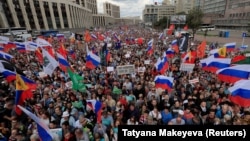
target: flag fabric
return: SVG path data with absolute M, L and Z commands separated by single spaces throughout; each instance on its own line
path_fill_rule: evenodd
M 163 33 L 160 33 L 159 38 L 160 40 L 163 39 L 164 35 Z
M 4 52 L 8 52 L 10 49 L 15 48 L 16 48 L 16 44 L 13 42 L 7 42 L 5 43 L 4 44 Z
M 40 48 L 37 48 L 35 52 L 35 56 L 36 56 L 38 62 L 43 63 L 43 55 Z
M 153 53 L 153 41 L 155 40 L 151 39 L 148 43 L 147 53 L 148 55 L 152 55 Z
M 88 43 L 89 42 L 91 41 L 91 36 L 88 30 L 86 32 L 85 30 L 84 37 L 84 41 Z
M 172 48 L 168 48 L 168 50 L 166 52 L 166 56 L 169 58 L 173 58 L 175 54 L 175 52 Z
M 25 47 L 27 51 L 36 51 L 37 47 L 38 49 L 38 44 L 34 42 L 30 41 L 26 41 L 28 42 L 25 42 Z
M 51 141 L 53 140 L 53 136 L 51 132 L 50 134 L 50 130 L 49 127 L 43 122 L 45 121 L 43 121 L 34 114 L 29 111 L 23 107 L 19 105 L 18 104 L 18 108 L 19 108 L 29 117 L 33 120 L 34 120 L 37 125 L 37 131 L 39 136 L 42 141 Z
M 16 47 L 17 51 L 21 53 L 25 53 L 26 51 L 26 45 L 23 43 L 16 42 Z
M 86 67 L 90 69 L 94 69 L 98 66 L 100 65 L 101 61 L 100 57 L 96 55 L 90 51 L 89 50 L 87 45 L 86 47 L 87 52 L 86 63 Z
M 174 39 L 171 43 L 172 49 L 176 52 L 174 53 L 179 53 L 179 49 L 176 38 L 175 41 Z
M 16 65 L 12 63 L 8 60 L 0 57 L 0 72 L 2 72 L 6 70 L 13 72 L 17 72 L 15 73 L 19 74 L 23 76 L 26 76 L 21 69 L 20 69 L 15 66 Z
M 36 42 L 39 48 L 40 47 L 51 47 L 52 46 L 49 42 L 44 39 L 40 38 L 38 38 L 37 37 Z
M 236 46 L 236 42 L 234 42 L 230 43 L 224 44 L 223 48 L 224 46 L 226 48 L 226 52 L 230 52 L 234 51 Z
M 156 64 L 155 62 L 155 67 L 158 72 L 160 72 L 160 71 L 162 67 L 162 62 L 160 56 L 157 60 Z
M 67 58 L 67 55 L 68 53 L 63 44 L 61 44 L 59 50 L 58 48 L 58 53 L 59 53 L 65 58 Z
M 74 74 L 70 68 L 67 68 L 67 71 L 69 75 L 73 85 L 72 86 L 73 89 L 75 90 L 79 90 L 81 92 L 85 92 L 86 90 L 86 86 L 83 82 L 83 78 L 79 75 L 75 73 Z
M 109 51 L 109 50 L 104 51 L 107 53 L 105 53 L 106 57 L 105 55 L 106 62 L 109 62 L 111 57 L 111 55 Z
M 206 62 L 207 58 L 200 60 L 200 64 L 202 69 L 206 71 L 209 71 L 207 70 L 207 66 Z
M 156 88 L 160 88 L 165 90 L 169 90 L 167 91 L 170 92 L 173 86 L 173 82 L 174 78 L 165 76 L 163 75 L 158 75 L 157 77 L 156 75 L 154 82 L 155 80 L 155 86 Z
M 250 64 L 250 57 L 246 57 L 244 60 L 240 60 L 236 62 L 232 63 L 233 64 Z
M 60 65 L 59 64 L 55 59 L 56 58 L 54 58 L 44 49 L 42 49 L 43 59 L 43 69 L 44 73 L 45 73 L 51 76 L 56 68 Z
M 63 54 L 57 53 L 57 57 L 59 64 L 60 68 L 65 72 L 66 72 L 68 67 L 70 68 L 70 65 L 65 57 L 64 59 L 64 56 L 62 55 Z
M 250 65 L 235 65 L 237 66 L 233 66 L 218 70 L 216 73 L 218 77 L 218 79 L 219 79 L 224 82 L 229 83 L 234 83 L 240 80 L 244 79 L 248 79 L 250 75 Z
M 15 80 L 16 80 L 16 73 L 8 70 L 4 70 L 4 68 L 2 72 L 1 72 L 4 77 L 7 81 L 7 82 L 11 82 Z M 20 75 L 25 84 L 29 87 L 29 89 L 35 90 L 37 86 L 35 82 L 24 76 Z
M 206 62 L 207 66 L 207 70 L 214 73 L 218 70 L 221 69 L 229 67 L 231 63 L 231 59 L 229 58 L 209 58 L 209 60 L 208 58 Z
M 233 87 L 231 87 L 228 89 L 231 94 L 230 100 L 234 103 L 240 105 L 242 107 L 250 107 L 250 80 L 240 80 L 236 82 Z
M 167 32 L 167 35 L 172 35 L 174 28 L 175 30 L 175 25 L 171 24 Z
M 15 80 L 16 78 L 16 74 L 14 72 L 6 70 L 4 70 L 1 72 L 3 76 L 7 81 L 8 82 L 10 83 L 11 82 Z
M 238 55 L 234 57 L 233 57 L 231 61 L 232 64 L 236 62 L 238 62 L 246 59 L 247 57 L 243 55 Z
M 0 51 L 0 57 L 5 59 L 10 60 L 15 57 L 13 57 L 13 56 L 7 53 Z
M 97 118 L 97 122 L 101 122 L 101 118 L 102 108 L 102 103 L 100 101 L 96 100 L 87 100 L 87 106 L 92 109 L 95 113 Z
M 189 30 L 188 29 L 188 25 L 185 25 L 183 29 L 185 31 Z
M 94 34 L 92 33 L 91 35 L 92 39 L 96 40 L 98 37 Z
M 215 49 L 211 50 L 210 53 L 212 56 L 213 54 L 215 58 L 225 58 L 226 56 L 226 47 L 221 47 L 223 48 Z
M 202 58 L 205 56 L 206 45 L 206 41 L 202 41 L 202 42 L 197 48 L 197 57 Z
M 21 115 L 21 110 L 16 106 L 18 105 L 22 105 L 26 99 L 30 98 L 32 97 L 32 93 L 28 86 L 26 85 L 24 81 L 18 73 L 16 76 L 16 90 L 15 101 L 16 109 L 15 109 L 17 114 L 20 115 Z
M 196 55 L 197 57 L 196 52 L 197 51 L 190 51 L 186 53 L 182 61 L 184 62 L 182 63 L 189 63 L 194 64 L 195 63 Z
M 69 50 L 69 52 L 68 53 L 71 58 L 75 60 L 76 59 L 76 55 L 74 50 Z

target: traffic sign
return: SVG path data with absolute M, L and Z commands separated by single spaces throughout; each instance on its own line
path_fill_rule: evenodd
M 242 34 L 242 38 L 246 37 L 246 33 L 244 31 Z

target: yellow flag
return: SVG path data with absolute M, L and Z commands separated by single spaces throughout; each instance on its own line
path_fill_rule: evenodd
M 16 90 L 27 90 L 28 88 L 28 87 L 23 80 L 19 74 L 16 74 Z
M 220 48 L 218 52 L 219 56 L 224 57 L 226 57 L 226 47 L 221 47 L 223 48 Z

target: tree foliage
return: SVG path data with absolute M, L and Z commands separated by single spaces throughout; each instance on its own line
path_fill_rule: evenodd
M 169 26 L 170 21 L 167 17 L 163 17 L 163 18 L 153 24 L 153 27 L 156 29 L 162 30 L 166 28 L 167 26 L 168 24 Z
M 192 8 L 194 9 L 190 10 L 187 16 L 187 19 L 186 19 L 188 26 L 192 31 L 193 33 L 193 37 L 194 35 L 201 25 L 202 23 L 202 19 L 204 15 L 201 9 L 199 8 Z
M 184 11 L 180 11 L 182 12 L 179 12 L 175 15 L 186 15 L 186 12 Z

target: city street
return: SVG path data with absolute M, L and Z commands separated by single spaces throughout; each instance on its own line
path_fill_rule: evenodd
M 216 42 L 216 41 L 220 44 L 230 43 L 231 42 L 235 42 L 237 43 L 237 47 L 241 46 L 242 44 L 243 39 L 242 36 L 243 31 L 232 30 L 228 30 L 230 33 L 229 38 L 221 37 L 218 36 L 220 30 L 217 29 L 213 31 L 208 31 L 208 36 L 206 38 L 207 42 L 211 43 L 212 42 Z M 202 40 L 206 37 L 204 37 L 204 33 L 200 32 L 198 32 L 195 36 L 195 40 Z M 246 37 L 244 40 L 244 44 L 246 45 L 250 45 L 250 37 Z M 249 48 L 248 49 L 249 51 Z

